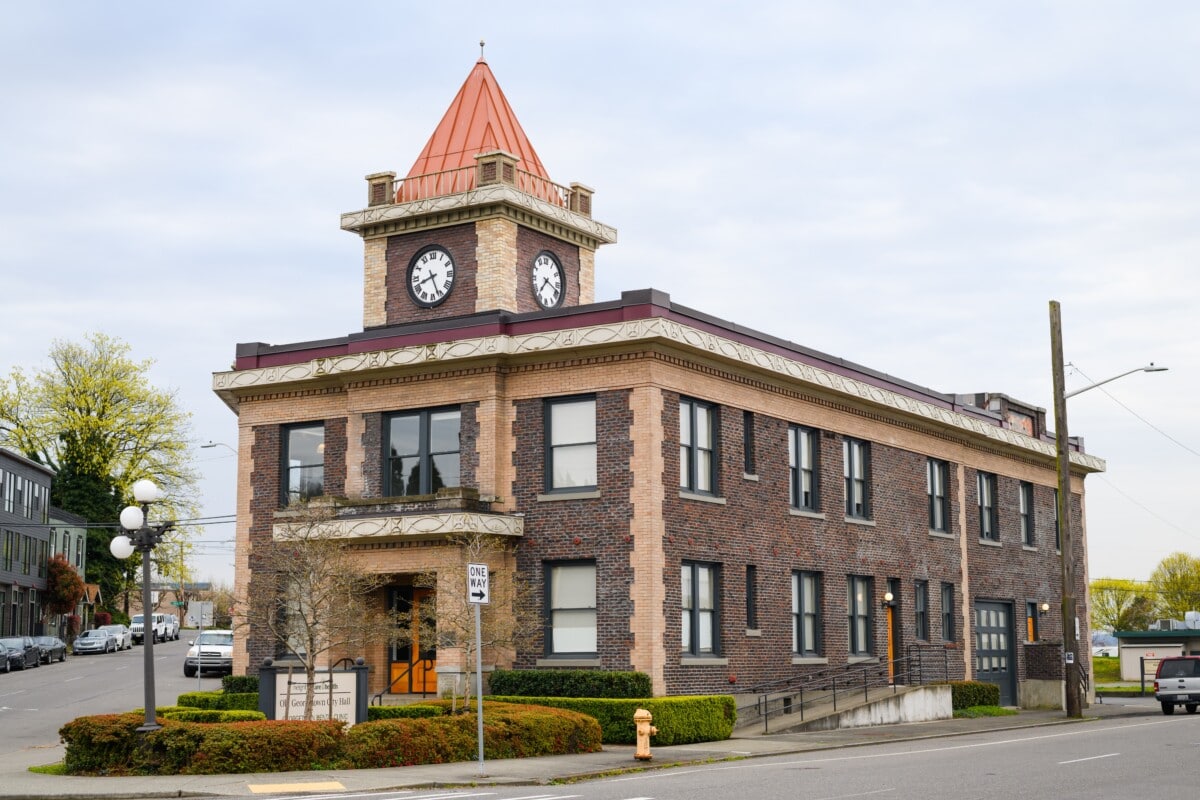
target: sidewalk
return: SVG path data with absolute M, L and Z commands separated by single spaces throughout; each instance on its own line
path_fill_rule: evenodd
M 28 767 L 62 761 L 63 746 L 36 748 L 0 757 L 0 797 L 89 798 L 238 797 L 312 793 L 332 793 L 481 785 L 532 785 L 668 766 L 822 750 L 1060 724 L 1083 724 L 1096 719 L 1153 716 L 1161 713 L 1156 704 L 1111 702 L 1086 708 L 1083 720 L 1070 720 L 1060 711 L 1022 711 L 1016 716 L 949 720 L 804 733 L 732 738 L 725 741 L 653 748 L 652 762 L 635 761 L 632 746 L 608 745 L 599 753 L 487 761 L 481 778 L 478 761 L 372 770 L 337 770 L 257 774 L 201 776 L 88 777 L 42 775 L 29 772 Z

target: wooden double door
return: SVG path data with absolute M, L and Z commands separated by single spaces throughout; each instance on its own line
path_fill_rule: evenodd
M 391 693 L 437 693 L 437 672 L 436 594 L 434 589 L 408 586 L 395 586 L 389 590 L 389 602 L 393 610 L 406 613 L 409 630 L 408 641 L 390 646 L 389 669 L 389 683 Z

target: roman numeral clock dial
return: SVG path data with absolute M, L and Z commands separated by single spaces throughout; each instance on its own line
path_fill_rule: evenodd
M 533 260 L 531 275 L 535 300 L 543 308 L 553 308 L 562 304 L 565 284 L 563 269 L 555 256 L 547 251 L 543 251 Z
M 437 306 L 445 300 L 453 288 L 455 276 L 455 267 L 453 259 L 447 251 L 439 246 L 429 246 L 419 251 L 409 264 L 407 285 L 411 299 L 419 306 L 428 307 Z

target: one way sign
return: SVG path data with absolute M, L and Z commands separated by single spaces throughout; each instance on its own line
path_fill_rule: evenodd
M 484 564 L 468 564 L 468 598 L 470 603 L 477 604 L 489 604 L 490 599 L 489 592 L 489 583 L 488 566 Z

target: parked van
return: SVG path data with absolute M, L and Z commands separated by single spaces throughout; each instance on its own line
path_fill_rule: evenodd
M 1162 658 L 1156 671 L 1154 685 L 1155 699 L 1161 703 L 1163 713 L 1167 715 L 1173 714 L 1177 705 L 1183 705 L 1188 714 L 1194 714 L 1200 706 L 1200 657 L 1181 656 Z
M 166 640 L 168 636 L 168 624 L 165 614 L 152 614 L 151 633 L 154 642 Z M 138 614 L 132 618 L 130 627 L 133 644 L 142 644 L 145 636 L 144 625 L 144 615 Z

